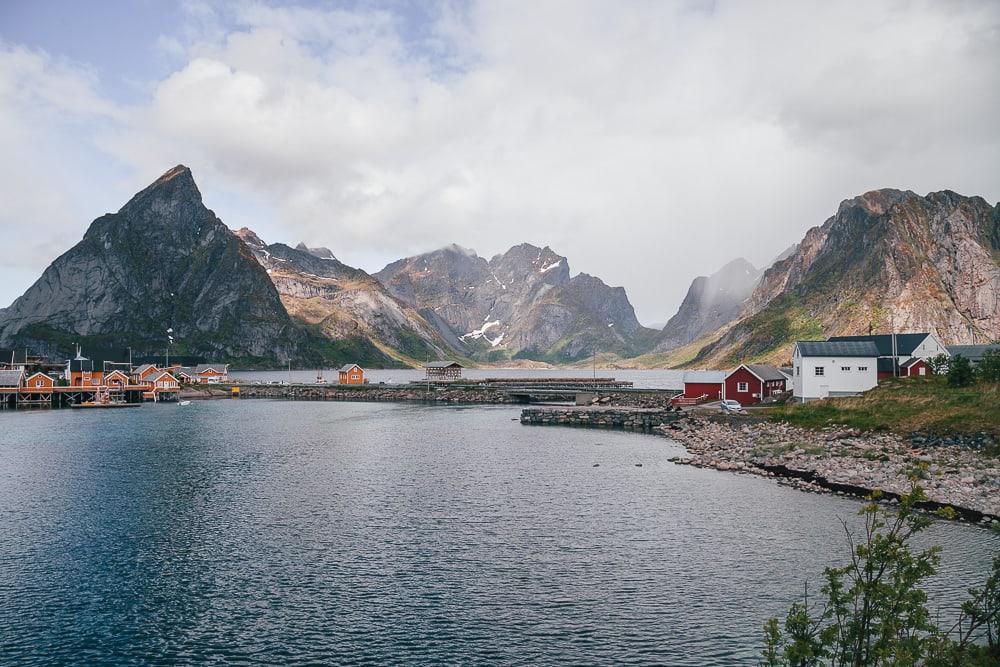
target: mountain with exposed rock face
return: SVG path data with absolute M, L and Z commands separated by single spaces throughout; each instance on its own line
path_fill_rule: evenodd
M 641 326 L 622 287 L 610 287 L 598 278 L 582 273 L 571 277 L 568 260 L 547 247 L 521 244 L 488 260 L 468 249 L 455 245 L 393 262 L 375 274 L 394 296 L 417 309 L 426 320 L 436 327 L 443 338 L 479 359 L 525 358 L 552 362 L 573 362 L 597 352 L 614 352 L 624 356 L 637 354 L 650 344 L 654 332 Z
M 763 272 L 744 259 L 740 258 L 730 262 L 711 275 L 695 278 L 676 314 L 668 320 L 659 337 L 655 351 L 668 351 L 684 346 L 738 318 L 743 312 Z
M 1000 204 L 991 205 L 980 197 L 968 197 L 946 190 L 921 196 L 911 192 L 884 188 L 843 201 L 834 216 L 810 230 L 792 252 L 767 270 L 750 297 L 743 317 L 713 342 L 704 345 L 691 364 L 721 367 L 744 361 L 788 361 L 794 340 L 823 338 L 834 335 L 920 331 L 934 331 L 945 343 L 954 344 L 992 339 L 1000 330 Z
M 204 203 L 189 168 L 179 164 L 136 195 L 117 212 L 96 218 L 80 241 L 47 268 L 37 282 L 0 315 L 0 346 L 28 347 L 35 351 L 66 357 L 78 342 L 86 349 L 122 350 L 130 346 L 139 354 L 163 354 L 172 336 L 171 353 L 256 365 L 338 363 L 344 341 L 331 341 L 296 323 L 287 312 L 269 275 L 245 244 Z M 346 346 L 353 354 L 380 361 L 389 360 L 362 338 Z
M 390 294 L 380 282 L 362 270 L 342 264 L 327 248 L 308 248 L 303 242 L 294 248 L 281 243 L 267 244 L 248 228 L 242 228 L 236 232 L 266 271 L 275 286 L 286 309 L 296 320 L 317 328 L 325 336 L 334 340 L 361 337 L 370 341 L 386 355 L 401 361 L 419 361 L 441 358 L 454 352 L 432 326 L 412 308 Z

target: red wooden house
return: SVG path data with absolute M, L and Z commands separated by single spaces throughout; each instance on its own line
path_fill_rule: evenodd
M 342 367 L 338 370 L 339 380 L 339 384 L 344 385 L 359 385 L 365 383 L 364 370 L 356 364 L 350 364 Z
M 121 390 L 126 386 L 130 384 L 130 378 L 123 371 L 115 369 L 104 377 L 105 383 L 108 387 Z
M 900 365 L 900 377 L 912 377 L 932 375 L 934 370 L 928 365 L 927 360 L 915 357 L 912 357 Z
M 28 390 L 42 391 L 51 391 L 54 385 L 54 381 L 52 377 L 42 372 L 37 372 L 26 379 L 25 386 Z
M 734 400 L 743 405 L 755 404 L 777 393 L 784 392 L 786 388 L 787 377 L 778 369 L 772 366 L 759 364 L 743 364 L 728 374 L 725 379 L 725 389 L 724 398 L 728 400 Z
M 725 371 L 685 371 L 684 376 L 684 398 L 691 399 L 720 400 L 723 396 L 726 375 Z

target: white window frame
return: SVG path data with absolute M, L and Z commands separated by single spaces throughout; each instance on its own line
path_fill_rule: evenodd
M 749 391 L 749 382 L 737 382 L 737 392 L 741 393 L 745 393 Z
M 841 369 L 842 372 L 849 372 L 851 371 L 851 367 L 849 366 L 842 366 Z
M 815 366 L 814 369 L 814 376 L 819 377 L 825 377 L 825 366 Z
M 866 366 L 860 366 L 856 369 L 860 372 L 866 372 L 868 371 L 868 367 Z

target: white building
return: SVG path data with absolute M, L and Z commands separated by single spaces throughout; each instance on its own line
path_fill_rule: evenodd
M 876 387 L 878 383 L 877 366 L 879 351 L 874 342 L 820 341 L 798 341 L 793 354 L 793 397 L 802 402 L 830 397 L 856 395 Z
M 904 375 L 900 371 L 903 364 L 913 359 L 921 359 L 928 360 L 942 354 L 950 356 L 948 349 L 934 333 L 908 333 L 884 334 L 861 336 L 840 336 L 828 338 L 830 342 L 870 342 L 874 343 L 879 353 L 879 378 Z

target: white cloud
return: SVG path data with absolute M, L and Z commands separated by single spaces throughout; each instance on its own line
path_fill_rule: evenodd
M 177 71 L 154 86 L 151 99 L 99 135 L 104 149 L 150 178 L 178 161 L 192 166 L 210 205 L 232 222 L 211 197 L 217 189 L 270 202 L 279 220 L 241 218 L 237 223 L 264 226 L 288 240 L 331 247 L 339 258 L 375 270 L 378 262 L 455 241 L 488 255 L 524 240 L 549 245 L 570 257 L 571 267 L 625 286 L 643 319 L 663 319 L 675 308 L 693 275 L 710 272 L 738 255 L 763 263 L 833 212 L 841 199 L 875 187 L 905 187 L 919 192 L 947 188 L 999 199 L 1000 127 L 995 121 L 1000 91 L 1000 6 L 993 2 L 783 3 L 636 3 L 568 1 L 441 5 L 432 24 L 414 27 L 411 17 L 382 10 L 330 11 L 259 4 L 247 7 L 189 3 L 192 25 L 185 35 L 163 37 L 159 48 L 188 54 Z

